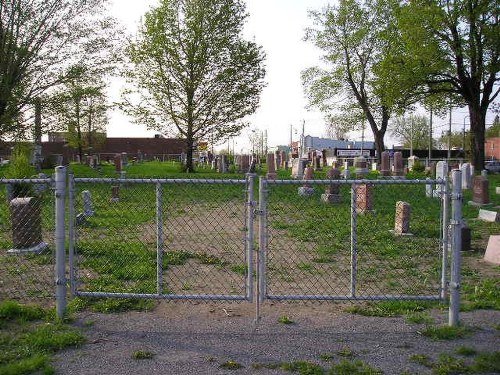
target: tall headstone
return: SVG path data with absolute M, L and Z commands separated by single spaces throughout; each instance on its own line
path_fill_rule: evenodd
M 402 153 L 398 151 L 399 152 L 394 152 L 394 175 L 397 176 L 403 176 L 404 174 L 404 169 L 403 162 Z
M 343 177 L 345 180 L 349 180 L 351 176 L 350 175 L 350 170 L 348 169 L 344 169 L 343 172 Z
M 266 177 L 266 178 L 271 180 L 275 180 L 277 176 L 275 168 L 275 160 L 274 158 L 275 154 L 273 153 L 268 153 L 267 156 L 267 165 L 268 171 Z
M 373 211 L 373 186 L 369 184 L 362 184 L 356 186 L 355 190 L 356 194 L 356 212 L 361 213 L 369 212 Z
M 281 153 L 280 151 L 276 151 L 274 155 L 275 172 L 281 168 Z
M 281 151 L 280 159 L 281 161 L 281 168 L 289 169 L 288 168 L 288 162 L 287 153 L 285 151 Z
M 10 201 L 9 205 L 11 217 L 11 223 L 13 246 L 14 248 L 7 252 L 16 253 L 32 252 L 39 253 L 47 248 L 47 244 L 42 241 L 41 212 L 40 202 L 37 198 L 31 197 L 14 198 Z
M 326 177 L 331 181 L 325 190 L 325 193 L 321 195 L 322 202 L 331 203 L 337 203 L 341 202 L 340 188 L 340 184 L 333 182 L 340 179 L 340 171 L 336 168 L 331 168 L 327 173 Z
M 122 152 L 121 154 L 122 160 L 122 164 L 125 168 L 128 164 L 128 157 L 126 152 Z
M 433 185 L 429 183 L 428 182 L 425 186 L 426 193 L 426 197 L 431 198 L 433 197 Z M 428 177 L 426 180 L 429 181 L 432 179 Z
M 488 179 L 482 176 L 475 176 L 473 186 L 473 203 L 478 205 L 489 204 L 489 183 Z
M 461 165 L 462 179 L 462 189 L 465 190 L 470 190 L 472 187 L 472 178 L 470 172 L 470 163 L 465 163 Z
M 292 158 L 292 177 L 296 179 L 302 179 L 304 175 L 304 170 L 307 163 L 307 159 L 298 158 L 294 158 L 293 160 Z
M 83 208 L 83 213 L 85 217 L 89 217 L 94 216 L 95 212 L 92 205 L 92 200 L 90 191 L 86 190 L 82 192 Z
M 395 226 L 394 233 L 400 235 L 409 234 L 410 222 L 410 217 L 411 207 L 409 203 L 403 201 L 399 201 L 396 203 Z
M 305 170 L 304 176 L 303 181 L 304 179 L 304 184 L 303 186 L 298 188 L 298 194 L 301 196 L 310 196 L 314 194 L 314 188 L 310 186 L 311 185 L 307 182 L 313 179 L 314 175 L 314 171 L 312 167 L 308 166 Z
M 500 235 L 491 235 L 489 238 L 486 251 L 484 257 L 484 261 L 498 265 L 500 265 Z
M 381 155 L 381 172 L 382 176 L 390 176 L 391 173 L 390 168 L 390 152 L 388 151 L 384 151 Z
M 120 154 L 116 154 L 114 157 L 114 163 L 116 172 L 120 172 L 122 169 L 122 158 Z
M 409 170 L 413 170 L 415 166 L 419 159 L 417 156 L 413 155 L 408 158 L 408 168 Z
M 119 194 L 120 187 L 116 185 L 111 187 L 112 196 L 111 198 L 111 202 L 119 202 L 120 199 Z

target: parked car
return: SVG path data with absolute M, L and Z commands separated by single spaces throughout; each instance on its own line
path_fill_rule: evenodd
M 488 172 L 492 173 L 496 173 L 500 172 L 500 161 L 487 161 L 485 164 L 485 169 L 489 171 Z

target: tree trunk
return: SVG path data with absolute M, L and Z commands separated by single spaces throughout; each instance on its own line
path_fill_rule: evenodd
M 191 133 L 188 133 L 188 135 L 186 138 L 186 164 L 185 168 L 188 173 L 194 172 L 193 161 L 193 137 Z
M 484 169 L 485 155 L 485 117 L 479 107 L 469 104 L 469 111 L 471 132 L 471 136 L 470 140 L 471 144 L 471 162 L 474 167 L 476 171 L 480 171 Z

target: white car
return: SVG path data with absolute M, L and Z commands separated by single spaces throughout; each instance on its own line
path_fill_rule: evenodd
M 500 172 L 500 161 L 487 161 L 485 164 L 485 169 L 489 171 L 488 172 L 492 173 L 496 173 Z

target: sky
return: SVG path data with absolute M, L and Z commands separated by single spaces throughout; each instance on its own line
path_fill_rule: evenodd
M 266 53 L 266 78 L 267 84 L 262 93 L 259 107 L 255 114 L 249 117 L 250 128 L 243 130 L 241 136 L 230 141 L 229 145 L 236 153 L 248 151 L 251 147 L 249 139 L 252 130 L 267 131 L 268 145 L 273 146 L 289 144 L 291 129 L 293 141 L 298 140 L 304 122 L 306 135 L 325 136 L 325 126 L 322 113 L 308 108 L 300 78 L 301 71 L 318 63 L 321 52 L 310 43 L 303 41 L 305 27 L 313 26 L 308 16 L 308 10 L 318 10 L 332 2 L 331 0 L 246 0 L 248 16 L 244 31 L 244 37 L 261 45 Z M 141 17 L 150 7 L 158 4 L 158 0 L 114 0 L 110 9 L 112 15 L 122 22 L 129 32 L 134 34 L 139 27 Z M 117 110 L 110 117 L 110 124 L 107 129 L 109 137 L 151 137 L 156 133 L 132 122 Z M 468 112 L 466 108 L 454 110 L 452 116 L 452 131 L 461 131 L 464 123 L 468 125 Z M 448 130 L 449 118 L 434 118 L 434 138 L 440 137 L 442 131 Z M 118 98 L 121 84 L 115 81 L 111 87 L 111 95 Z M 386 147 L 390 147 L 397 142 L 386 135 Z M 361 140 L 360 133 L 350 133 L 348 138 Z M 369 129 L 365 134 L 365 140 L 374 140 Z M 487 119 L 487 124 L 492 122 L 494 116 L 490 114 Z M 227 147 L 227 144 L 219 147 Z

